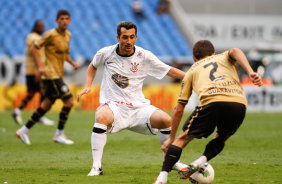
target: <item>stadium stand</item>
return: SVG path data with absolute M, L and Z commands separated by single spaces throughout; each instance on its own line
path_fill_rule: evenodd
M 232 14 L 243 15 L 281 15 L 282 11 L 281 7 L 282 3 L 280 0 L 247 0 L 241 1 L 238 4 L 238 0 L 212 0 L 208 1 L 204 0 L 177 0 L 181 5 L 181 6 L 184 10 L 186 12 L 190 14 L 198 14 L 196 13 L 205 14 L 219 14 L 228 15 Z
M 146 19 L 140 19 L 134 15 L 131 9 L 131 0 L 94 0 L 71 0 L 73 1 L 65 0 L 35 0 L 0 0 L 0 54 L 5 54 L 11 57 L 18 55 L 24 55 L 25 50 L 24 46 L 25 36 L 30 32 L 32 25 L 36 19 L 41 19 L 45 22 L 46 30 L 55 26 L 55 16 L 58 9 L 66 9 L 70 11 L 72 15 L 72 22 L 70 27 L 73 37 L 71 45 L 72 49 L 71 55 L 74 57 L 82 56 L 86 59 L 91 59 L 96 51 L 100 48 L 108 45 L 116 43 L 116 24 L 123 20 L 127 20 L 134 21 L 139 28 L 137 45 L 139 45 L 150 50 L 158 56 L 164 58 L 191 57 L 191 49 L 187 41 L 180 31 L 172 18 L 169 14 L 157 15 L 155 11 L 158 0 L 143 0 Z

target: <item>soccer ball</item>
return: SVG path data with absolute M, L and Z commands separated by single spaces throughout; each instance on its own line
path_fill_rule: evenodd
M 213 182 L 215 174 L 213 167 L 208 163 L 205 163 L 201 168 L 200 166 L 199 170 L 192 174 L 190 178 L 190 181 L 195 184 L 211 184 Z

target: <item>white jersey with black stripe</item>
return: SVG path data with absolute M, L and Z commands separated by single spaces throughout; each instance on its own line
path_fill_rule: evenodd
M 153 54 L 149 51 L 135 45 L 135 50 L 134 54 L 128 57 L 123 57 L 117 54 L 116 50 L 119 44 L 116 44 L 111 46 L 105 47 L 99 50 L 94 57 L 92 61 L 92 65 L 96 68 L 103 66 L 103 76 L 101 84 L 100 95 L 100 105 L 111 101 L 117 102 L 116 103 L 134 107 L 142 106 L 146 104 L 150 104 L 150 101 L 144 97 L 142 90 L 144 80 L 148 75 L 156 78 L 161 79 L 167 74 L 171 67 L 161 61 Z

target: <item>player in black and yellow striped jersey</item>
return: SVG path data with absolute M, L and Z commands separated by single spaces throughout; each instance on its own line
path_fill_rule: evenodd
M 56 142 L 64 144 L 73 144 L 74 142 L 65 136 L 64 131 L 65 124 L 68 118 L 69 113 L 73 105 L 73 97 L 69 90 L 68 86 L 64 83 L 63 79 L 64 71 L 64 62 L 66 61 L 72 65 L 74 69 L 78 69 L 79 65 L 74 62 L 70 56 L 70 48 L 69 48 L 71 37 L 71 33 L 67 30 L 70 23 L 71 19 L 70 13 L 66 10 L 59 10 L 56 17 L 57 27 L 48 31 L 44 34 L 42 38 L 35 42 L 31 50 L 37 64 L 45 90 L 44 93 L 44 99 L 41 103 L 39 108 L 33 113 L 29 121 L 20 129 L 15 134 L 26 144 L 31 144 L 28 135 L 29 129 L 49 110 L 56 99 L 60 98 L 64 104 L 59 116 L 58 128 L 53 139 Z M 43 62 L 41 61 L 38 53 L 40 48 L 44 47 L 45 58 Z
M 235 133 L 242 123 L 245 116 L 247 101 L 244 95 L 244 91 L 241 86 L 236 68 L 236 62 L 245 70 L 254 84 L 258 86 L 262 86 L 262 80 L 258 73 L 254 72 L 242 50 L 237 48 L 233 48 L 220 54 L 215 54 L 214 46 L 209 40 L 200 40 L 193 46 L 193 58 L 195 62 L 186 73 L 182 83 L 182 87 L 177 106 L 175 107 L 172 119 L 172 127 L 169 139 L 162 145 L 162 149 L 167 152 L 163 164 L 162 170 L 159 175 L 156 184 L 163 184 L 167 182 L 167 175 L 171 170 L 173 165 L 179 160 L 183 148 L 191 141 L 195 138 L 209 137 L 217 127 L 217 136 L 208 143 L 202 155 L 196 160 L 189 165 L 189 167 L 180 172 L 181 179 L 187 179 L 199 168 L 217 155 L 223 150 L 226 140 Z M 193 90 L 199 98 L 199 104 L 184 124 L 182 133 L 176 138 L 176 133 L 182 117 L 186 105 Z

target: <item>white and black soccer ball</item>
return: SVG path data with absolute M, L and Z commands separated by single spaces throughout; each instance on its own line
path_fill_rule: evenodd
M 211 184 L 214 180 L 215 173 L 213 168 L 209 163 L 205 163 L 200 169 L 199 167 L 199 170 L 192 174 L 190 178 L 191 178 L 190 181 L 195 184 Z

